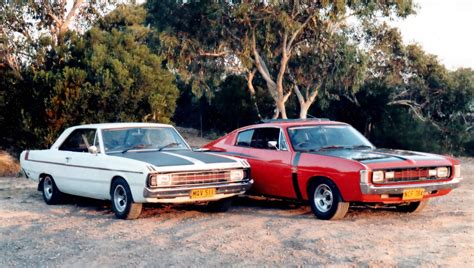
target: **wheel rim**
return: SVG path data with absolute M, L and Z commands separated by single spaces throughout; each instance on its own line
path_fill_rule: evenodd
M 124 212 L 127 205 L 127 195 L 125 190 L 123 186 L 121 185 L 117 185 L 114 191 L 114 203 L 116 208 L 118 212 Z
M 52 179 L 49 177 L 45 177 L 43 183 L 43 191 L 45 196 L 47 200 L 50 200 L 52 198 L 53 192 L 53 186 Z
M 320 184 L 315 190 L 314 197 L 314 202 L 317 209 L 322 212 L 328 212 L 331 208 L 333 204 L 334 198 L 333 200 L 333 195 L 332 191 L 328 185 L 324 184 Z

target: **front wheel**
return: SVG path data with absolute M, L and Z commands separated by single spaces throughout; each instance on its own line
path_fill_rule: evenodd
M 415 213 L 419 212 L 425 208 L 428 202 L 428 200 L 426 199 L 424 200 L 415 202 L 411 202 L 407 204 L 401 205 L 396 206 L 397 211 L 407 213 Z
M 44 201 L 49 205 L 59 204 L 62 198 L 62 194 L 57 187 L 52 177 L 48 175 L 47 175 L 42 179 L 41 183 L 41 187 Z
M 142 209 L 142 203 L 134 203 L 130 189 L 126 181 L 122 179 L 117 179 L 112 183 L 111 192 L 111 201 L 112 209 L 115 214 L 117 218 L 130 220 L 131 219 L 135 219 L 139 217 L 141 213 Z
M 325 220 L 334 220 L 341 219 L 345 216 L 348 211 L 350 203 L 346 202 L 343 202 L 342 198 L 338 189 L 336 185 L 331 181 L 327 179 L 321 179 L 317 181 L 312 183 L 311 184 L 308 190 L 309 201 L 313 212 L 318 219 Z

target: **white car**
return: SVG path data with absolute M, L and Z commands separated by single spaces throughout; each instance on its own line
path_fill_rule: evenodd
M 193 151 L 176 130 L 171 125 L 146 123 L 109 123 L 75 126 L 65 130 L 49 150 L 24 150 L 20 157 L 21 166 L 27 177 L 39 182 L 37 190 L 42 191 L 44 201 L 48 204 L 56 204 L 62 199 L 63 193 L 67 194 L 111 201 L 112 209 L 117 217 L 123 219 L 134 219 L 140 215 L 143 203 L 161 203 L 208 202 L 211 209 L 218 211 L 226 211 L 231 203 L 231 197 L 243 193 L 251 187 L 253 181 L 250 177 L 250 166 L 246 160 L 210 153 Z

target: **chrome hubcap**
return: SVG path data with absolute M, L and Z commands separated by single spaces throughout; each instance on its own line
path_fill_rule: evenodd
M 322 212 L 326 212 L 330 210 L 333 204 L 333 194 L 329 186 L 325 184 L 321 184 L 315 189 L 314 198 L 314 202 L 316 206 L 317 209 Z
M 127 204 L 127 197 L 126 192 L 123 186 L 121 185 L 117 185 L 114 191 L 114 203 L 116 208 L 118 212 L 124 212 Z
M 43 190 L 45 197 L 49 200 L 50 200 L 53 194 L 53 185 L 52 181 L 50 177 L 45 177 L 43 183 Z

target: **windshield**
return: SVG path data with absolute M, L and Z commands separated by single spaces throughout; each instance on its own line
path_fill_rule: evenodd
M 329 149 L 348 148 L 352 149 L 357 148 L 374 148 L 374 146 L 361 134 L 356 130 L 350 126 L 344 125 L 320 125 L 316 126 L 309 126 L 288 128 L 289 137 L 295 151 L 315 151 Z
M 168 127 L 136 127 L 132 128 L 108 129 L 102 130 L 102 135 L 104 147 L 106 153 L 115 153 L 119 152 L 124 153 L 130 150 L 166 150 L 189 149 L 188 145 L 187 145 L 174 128 Z

